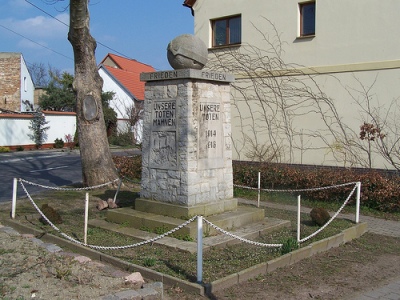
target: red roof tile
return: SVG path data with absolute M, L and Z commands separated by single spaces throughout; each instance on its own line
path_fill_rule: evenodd
M 137 100 L 144 100 L 144 91 L 145 83 L 140 81 L 140 73 L 145 72 L 154 72 L 155 70 L 152 66 L 139 62 L 133 59 L 126 58 L 113 54 L 108 54 L 102 61 L 101 63 L 119 82 L 121 84 L 133 94 Z M 113 67 L 108 65 L 103 64 L 108 57 L 116 64 Z
M 183 4 L 185 6 L 189 7 L 193 7 L 194 3 L 195 5 L 196 0 L 185 0 Z

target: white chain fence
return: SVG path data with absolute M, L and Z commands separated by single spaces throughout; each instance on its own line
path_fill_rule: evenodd
M 339 215 L 342 210 L 347 204 L 349 200 L 354 193 L 357 188 L 357 184 L 354 184 L 354 186 L 352 190 L 344 202 L 341 206 L 329 220 L 322 226 L 316 231 L 310 235 L 298 241 L 300 243 L 302 243 L 310 239 L 322 231 Z
M 52 223 L 40 209 L 36 204 L 27 190 L 23 182 L 30 183 L 20 179 L 20 183 L 27 196 L 34 207 L 47 223 L 55 230 L 61 235 L 70 241 L 80 245 L 86 246 L 94 249 L 101 250 L 114 250 L 131 248 L 144 245 L 150 243 L 152 243 L 167 236 L 184 227 L 194 221 L 198 217 L 196 216 L 194 217 L 175 228 L 165 233 L 151 239 L 133 244 L 121 246 L 100 246 L 96 245 L 86 244 L 72 237 L 67 234 L 62 232 L 56 225 Z M 85 189 L 93 189 L 96 187 L 89 187 Z M 67 189 L 70 190 L 83 190 L 81 189 Z M 111 184 L 108 183 L 104 185 Z M 99 186 L 104 186 L 103 184 Z M 41 186 L 44 187 L 46 186 Z
M 258 190 L 266 192 L 304 192 L 317 191 L 326 190 L 330 189 L 343 187 L 357 184 L 357 182 L 349 182 L 351 183 L 347 183 L 335 185 L 330 186 L 313 188 L 307 189 L 261 189 L 250 187 L 239 185 L 232 185 L 235 187 L 252 190 L 254 190 L 258 191 Z
M 36 183 L 35 183 L 19 178 L 19 180 L 22 184 L 24 182 L 30 185 L 40 187 L 46 189 L 56 190 L 63 191 L 77 191 L 90 190 L 97 189 L 102 187 L 107 186 L 116 182 L 120 180 L 119 178 L 116 179 L 107 183 L 102 184 L 94 186 L 78 188 L 64 188 L 47 186 Z
M 37 205 L 32 198 L 24 184 L 24 183 L 32 185 L 55 190 L 70 191 L 77 190 L 75 191 L 88 190 L 95 189 L 101 187 L 106 186 L 113 183 L 119 179 L 101 185 L 83 188 L 59 188 L 49 187 L 31 182 L 22 179 L 18 179 L 21 185 L 28 198 L 34 207 L 44 220 L 56 231 L 62 236 L 68 240 L 74 243 L 94 249 L 99 250 L 115 250 L 132 248 L 140 246 L 154 242 L 170 235 L 182 228 L 186 226 L 197 219 L 200 216 L 195 216 L 178 226 L 162 234 L 148 240 L 147 240 L 132 244 L 119 246 L 104 246 L 88 244 L 82 242 L 61 231 L 55 224 L 50 221 Z M 269 244 L 261 243 L 249 240 L 238 236 L 233 234 L 226 231 L 209 221 L 203 218 L 203 221 L 222 233 L 246 243 L 253 245 L 267 247 L 281 247 L 283 244 Z
M 18 180 L 31 203 L 45 221 L 56 231 L 62 236 L 71 242 L 98 250 L 114 250 L 131 248 L 140 246 L 154 242 L 170 235 L 194 221 L 200 216 L 195 216 L 178 226 L 162 234 L 151 239 L 132 244 L 119 246 L 103 246 L 84 243 L 63 232 L 55 225 L 51 222 L 35 203 L 25 186 L 27 184 L 47 189 L 63 191 L 74 191 L 91 190 L 107 186 L 123 179 L 118 178 L 110 182 L 94 186 L 79 188 L 68 188 L 52 187 L 39 184 L 19 178 Z M 358 185 L 358 183 L 352 182 L 338 185 L 309 189 L 296 189 L 292 190 L 288 189 L 277 190 L 271 189 L 260 189 L 238 185 L 233 185 L 236 187 L 254 190 L 260 190 L 268 192 L 296 192 L 317 191 L 343 187 L 351 185 L 354 185 L 354 187 L 342 205 L 335 214 L 331 217 L 329 221 L 315 232 L 304 238 L 298 240 L 298 243 L 302 243 L 312 238 L 326 228 L 339 214 L 348 202 Z M 270 244 L 257 242 L 249 240 L 231 233 L 221 228 L 204 218 L 201 219 L 211 227 L 225 235 L 229 236 L 242 242 L 257 246 L 276 248 L 282 247 L 282 243 Z
M 326 228 L 340 213 L 347 204 L 352 196 L 356 190 L 360 188 L 360 182 L 351 182 L 347 183 L 329 186 L 306 189 L 265 189 L 249 187 L 241 185 L 232 185 L 235 187 L 245 189 L 254 190 L 260 192 L 260 191 L 267 192 L 283 192 L 288 193 L 288 192 L 292 193 L 299 192 L 309 192 L 325 190 L 344 187 L 354 185 L 352 190 L 341 206 L 327 222 L 316 231 L 308 236 L 302 239 L 298 238 L 298 244 L 302 243 L 310 239 L 315 236 Z M 358 194 L 357 205 L 356 222 L 358 222 L 359 198 Z M 300 230 L 298 227 L 298 231 Z

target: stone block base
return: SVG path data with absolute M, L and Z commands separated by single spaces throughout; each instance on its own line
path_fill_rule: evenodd
M 237 204 L 238 202 L 236 198 L 229 199 L 225 200 L 221 200 L 217 202 L 204 204 L 193 206 L 188 207 L 162 202 L 141 198 L 135 200 L 135 210 L 143 212 L 146 212 L 164 216 L 166 216 L 183 219 L 188 219 L 196 215 L 209 216 L 218 214 L 229 211 L 233 211 L 237 209 Z
M 130 208 L 120 208 L 107 211 L 107 221 L 138 229 L 155 231 L 167 231 L 175 228 L 185 222 L 185 220 L 181 218 L 176 218 L 154 213 L 140 211 Z M 208 220 L 215 225 L 225 230 L 231 230 L 239 228 L 245 225 L 260 221 L 264 219 L 264 210 L 252 207 L 239 207 L 234 211 L 229 211 L 207 217 Z M 182 236 L 189 236 L 195 239 L 197 236 L 197 222 L 193 222 L 175 232 L 176 234 Z M 203 229 L 205 234 L 208 236 L 214 235 L 218 233 L 216 229 L 206 224 Z

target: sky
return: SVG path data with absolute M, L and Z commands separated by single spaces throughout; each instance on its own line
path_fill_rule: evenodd
M 98 43 L 96 51 L 96 58 L 97 64 L 109 53 L 128 57 L 152 66 L 157 70 L 167 70 L 172 69 L 167 61 L 166 49 L 169 42 L 176 37 L 182 34 L 193 34 L 193 18 L 189 8 L 183 6 L 183 0 L 90 0 L 89 8 L 90 16 L 90 28 L 91 34 Z M 0 52 L 21 52 L 28 66 L 34 64 L 43 64 L 46 68 L 49 67 L 74 74 L 72 46 L 67 39 L 69 20 L 69 0 L 60 0 L 54 4 L 55 0 L 0 0 Z

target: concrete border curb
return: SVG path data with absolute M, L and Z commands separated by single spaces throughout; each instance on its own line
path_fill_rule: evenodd
M 130 263 L 92 249 L 79 245 L 73 243 L 69 241 L 22 224 L 9 218 L 8 220 L 2 220 L 2 223 L 12 227 L 18 231 L 29 234 L 37 235 L 42 235 L 41 240 L 56 244 L 96 260 L 108 263 L 123 270 L 131 272 L 136 271 L 140 272 L 144 278 L 161 282 L 166 285 L 179 287 L 188 292 L 197 294 L 203 296 L 206 294 L 210 295 L 215 292 L 246 281 L 257 276 L 273 272 L 276 269 L 285 267 L 317 254 L 328 250 L 334 247 L 337 247 L 363 235 L 367 230 L 367 223 L 361 223 L 344 230 L 340 233 L 334 236 L 317 241 L 309 245 L 269 261 L 251 267 L 204 285 L 204 286 L 196 283 L 192 283 L 137 265 Z
M 326 251 L 334 247 L 339 247 L 339 246 L 363 235 L 367 230 L 367 223 L 359 223 L 352 227 L 345 230 L 338 234 L 331 237 L 320 240 L 304 247 L 271 260 L 266 263 L 259 264 L 217 280 L 210 283 L 205 286 L 207 296 L 213 293 L 240 283 L 254 277 L 272 272 L 279 268 L 282 268 L 291 265 L 304 259 L 312 256 L 315 254 Z

